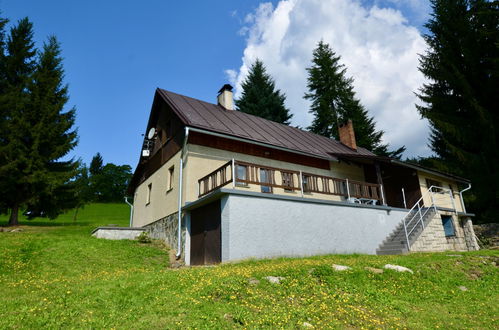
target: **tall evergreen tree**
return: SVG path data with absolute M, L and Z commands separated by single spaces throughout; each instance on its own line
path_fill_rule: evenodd
M 235 101 L 238 110 L 283 124 L 289 125 L 292 115 L 285 106 L 285 95 L 275 88 L 275 82 L 266 71 L 263 62 L 257 59 L 250 69 L 248 75 L 242 84 L 242 94 L 241 98 Z
M 376 130 L 374 120 L 356 97 L 353 88 L 353 78 L 346 78 L 346 67 L 340 63 L 340 56 L 336 55 L 327 43 L 320 41 L 317 47 L 313 52 L 312 66 L 308 68 L 308 86 L 309 91 L 304 97 L 312 102 L 310 111 L 314 116 L 312 123 L 308 129 L 313 132 L 331 138 L 339 139 L 338 125 L 351 118 L 354 125 L 357 145 L 368 149 L 379 155 L 395 157 L 399 158 L 406 147 L 402 147 L 394 151 L 388 151 L 388 145 L 381 142 L 384 132 Z
M 0 98 L 0 108 L 5 119 L 5 130 L 2 134 L 0 142 L 0 192 L 3 203 L 11 210 L 9 225 L 16 225 L 18 221 L 18 212 L 23 205 L 42 211 L 50 217 L 54 217 L 63 210 L 71 207 L 73 192 L 71 188 L 71 180 L 76 173 L 77 163 L 71 160 L 60 161 L 77 144 L 77 132 L 72 129 L 75 117 L 75 109 L 63 112 L 66 103 L 68 99 L 67 86 L 62 84 L 64 75 L 59 45 L 54 37 L 50 37 L 37 57 L 33 41 L 33 27 L 31 22 L 26 18 L 19 21 L 17 25 L 11 29 L 6 45 L 7 52 L 2 61 L 2 68 L 6 83 L 6 87 Z
M 429 32 L 424 37 L 430 49 L 420 59 L 420 70 L 430 81 L 420 89 L 419 96 L 425 105 L 418 107 L 420 114 L 429 120 L 431 126 L 430 147 L 440 159 L 440 167 L 446 167 L 450 171 L 471 179 L 473 183 L 474 202 L 471 206 L 481 217 L 482 221 L 499 221 L 499 134 L 498 130 L 499 116 L 497 109 L 499 102 L 499 5 L 498 1 L 474 0 L 431 0 L 433 12 L 431 18 L 425 26 Z
M 103 159 L 100 153 L 98 151 L 97 153 L 92 159 L 90 164 L 89 171 L 91 175 L 96 175 L 101 173 L 103 168 Z

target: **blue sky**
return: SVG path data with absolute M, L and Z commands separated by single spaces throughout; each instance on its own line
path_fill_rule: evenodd
M 262 2 L 250 0 L 188 1 L 116 1 L 0 0 L 0 11 L 13 23 L 27 15 L 34 24 L 36 41 L 38 46 L 50 35 L 55 35 L 62 45 L 65 72 L 71 98 L 68 105 L 77 107 L 77 123 L 79 135 L 79 145 L 71 154 L 88 163 L 96 152 L 102 153 L 105 162 L 136 165 L 155 89 L 159 87 L 211 102 L 215 101 L 217 91 L 230 77 L 228 70 L 232 70 L 234 84 L 244 76 L 244 61 L 251 58 L 251 32 L 259 22 L 258 17 Z M 420 29 L 427 17 L 428 5 L 426 1 L 410 0 L 384 0 L 380 1 L 363 1 L 358 5 L 368 9 L 375 5 L 379 7 L 400 10 L 406 21 L 403 25 L 411 25 Z M 308 111 L 303 106 L 290 104 L 291 109 L 296 113 Z M 276 15 L 279 2 L 274 0 L 271 6 L 266 8 Z M 269 71 L 277 74 L 276 81 L 279 85 L 279 69 L 269 66 Z M 286 89 L 288 97 L 293 89 Z

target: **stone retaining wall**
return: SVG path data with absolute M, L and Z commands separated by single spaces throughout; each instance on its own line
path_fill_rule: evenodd
M 151 238 L 161 240 L 165 242 L 172 250 L 176 251 L 178 244 L 178 212 L 169 215 L 154 222 L 144 226 L 144 227 Z M 185 230 L 185 226 L 184 219 L 182 219 L 182 225 L 181 223 L 182 231 L 182 258 L 184 258 L 184 254 Z
M 477 250 L 478 247 L 473 230 L 472 223 L 470 219 L 466 217 L 459 221 L 457 215 L 452 213 L 439 211 L 435 215 L 427 225 L 422 233 L 411 247 L 411 252 L 432 252 L 453 250 L 454 251 L 460 251 Z M 441 215 L 448 215 L 452 216 L 453 223 L 455 231 L 455 236 L 446 237 L 442 223 Z

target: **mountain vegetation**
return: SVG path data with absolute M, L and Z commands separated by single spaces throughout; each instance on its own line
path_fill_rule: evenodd
M 472 191 L 473 195 L 468 201 L 470 211 L 475 211 L 482 222 L 499 222 L 499 108 L 499 5 L 498 1 L 474 0 L 431 0 L 433 12 L 431 18 L 425 26 L 428 32 L 424 37 L 429 47 L 426 53 L 421 56 L 420 71 L 428 78 L 428 82 L 420 90 L 418 96 L 425 103 L 418 107 L 420 114 L 429 121 L 431 129 L 429 145 L 436 156 L 426 161 L 435 167 L 470 179 L 473 185 Z

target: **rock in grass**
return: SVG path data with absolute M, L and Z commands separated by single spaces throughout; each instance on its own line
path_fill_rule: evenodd
M 259 280 L 254 278 L 250 278 L 248 281 L 250 285 L 257 285 L 261 282 Z
M 412 275 L 413 271 L 410 269 L 402 266 L 396 265 L 387 264 L 383 267 L 386 269 L 389 269 L 394 270 L 398 272 L 410 272 Z
M 468 291 L 468 288 L 464 286 L 459 286 L 458 288 L 462 291 Z
M 332 267 L 335 271 L 344 271 L 351 270 L 352 268 L 348 266 L 333 264 Z
M 271 283 L 276 284 L 280 284 L 280 281 L 285 279 L 284 278 L 284 277 L 283 277 L 268 276 L 264 278 L 269 281 Z
M 365 267 L 365 271 L 366 270 L 372 273 L 378 274 L 382 274 L 384 272 L 383 269 L 381 269 L 370 267 Z

